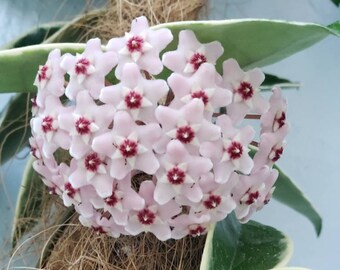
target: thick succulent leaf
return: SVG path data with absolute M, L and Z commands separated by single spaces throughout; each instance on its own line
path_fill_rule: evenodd
M 21 93 L 26 92 L 35 92 L 36 88 L 33 83 L 40 64 L 44 64 L 50 51 L 56 48 L 61 49 L 62 53 L 68 52 L 73 54 L 82 52 L 85 48 L 84 44 L 71 43 L 35 45 L 22 48 L 0 51 L 0 93 L 13 92 Z
M 155 29 L 163 27 L 168 27 L 174 33 L 174 41 L 167 47 L 167 51 L 176 49 L 178 41 L 178 31 L 185 29 L 190 29 L 194 31 L 200 41 L 204 43 L 219 40 L 224 47 L 224 53 L 217 64 L 217 69 L 221 72 L 221 65 L 223 60 L 233 57 L 240 63 L 241 67 L 247 69 L 258 66 L 259 67 L 274 63 L 310 46 L 331 34 L 338 36 L 340 35 L 340 30 L 336 27 L 327 27 L 315 24 L 307 23 L 291 23 L 283 21 L 246 19 L 242 20 L 206 21 L 168 23 L 152 27 Z M 28 92 L 36 90 L 31 86 L 38 66 L 46 61 L 48 52 L 54 48 L 59 47 L 65 52 L 81 52 L 81 44 L 54 44 L 49 46 L 28 47 L 20 50 L 7 51 L 7 50 L 0 52 L 0 92 Z M 163 72 L 163 76 L 169 73 Z
M 27 144 L 28 139 L 31 133 L 29 122 L 29 117 L 31 108 L 30 95 L 31 94 L 25 93 L 21 94 L 17 94 L 11 98 L 7 105 L 2 111 L 0 115 L 0 165 L 7 161 L 12 157 L 22 150 Z
M 299 88 L 301 84 L 292 82 L 287 79 L 279 77 L 275 75 L 265 73 L 265 79 L 260 88 L 262 92 L 263 91 L 269 91 L 271 90 L 273 86 L 278 86 L 282 88 L 282 89 L 293 88 Z
M 34 159 L 30 158 L 27 164 L 24 172 L 22 181 L 19 192 L 14 216 L 14 220 L 12 232 L 12 243 L 14 247 L 24 234 L 31 230 L 35 225 L 41 216 L 42 211 L 43 195 L 46 188 L 41 179 L 39 175 L 33 170 L 32 165 Z
M 250 270 L 265 270 L 285 265 L 291 257 L 292 251 L 292 245 L 290 240 L 281 232 L 271 227 L 252 221 L 245 224 L 240 224 L 234 214 L 230 214 L 227 218 L 219 222 L 209 230 L 202 258 L 200 270 Z
M 6 45 L 3 49 L 7 49 L 16 48 L 33 45 L 39 44 L 54 34 L 62 28 L 65 24 L 64 22 L 56 22 L 58 23 L 53 23 L 42 25 L 32 30 Z
M 322 218 L 316 210 L 311 203 L 305 196 L 303 193 L 297 186 L 281 169 L 274 165 L 274 169 L 278 170 L 279 174 L 278 178 L 275 184 L 275 190 L 273 194 L 273 198 L 289 207 L 303 215 L 312 223 L 318 236 L 320 235 L 322 228 Z M 248 154 L 253 157 L 255 155 L 256 151 L 253 147 Z
M 279 176 L 275 184 L 276 188 L 273 194 L 273 198 L 278 201 L 288 206 L 296 211 L 300 213 L 310 220 L 314 227 L 317 235 L 319 236 L 321 232 L 322 228 L 322 218 L 316 210 L 311 203 L 293 181 L 276 166 L 273 167 L 279 171 Z
M 224 48 L 224 53 L 217 64 L 218 71 L 221 71 L 221 63 L 228 58 L 234 58 L 239 62 L 240 66 L 246 69 L 265 66 L 279 61 L 316 43 L 331 34 L 332 35 L 340 36 L 340 32 L 338 28 L 327 27 L 311 23 L 301 23 L 262 19 L 233 19 L 235 20 L 215 21 L 205 21 L 168 23 L 159 25 L 154 27 L 155 29 L 163 27 L 169 28 L 174 35 L 174 40 L 166 50 L 173 50 L 177 48 L 179 30 L 190 29 L 194 31 L 198 39 L 201 43 L 205 43 L 217 40 L 221 43 Z

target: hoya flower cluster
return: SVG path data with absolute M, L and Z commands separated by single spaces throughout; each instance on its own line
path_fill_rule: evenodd
M 264 79 L 263 73 L 258 69 L 243 72 L 234 59 L 224 61 L 222 77 L 215 69 L 216 60 L 224 53 L 220 42 L 201 44 L 191 30 L 180 31 L 177 50 L 164 53 L 161 60 L 160 53 L 174 38 L 168 29 L 151 30 L 145 17 L 139 17 L 132 22 L 131 31 L 123 37 L 111 39 L 104 50 L 99 39 L 90 39 L 82 55 L 61 54 L 59 50 L 52 50 L 45 65 L 40 66 L 35 82 L 38 89 L 37 97 L 33 102 L 32 137 L 30 141 L 33 156 L 37 159 L 34 163 L 34 167 L 52 193 L 59 195 L 66 206 L 73 206 L 80 215 L 81 224 L 115 237 L 122 235 L 136 235 L 142 232 L 151 232 L 160 240 L 179 239 L 187 235 L 197 236 L 206 233 L 210 225 L 224 218 L 234 210 L 239 221 L 246 222 L 253 212 L 263 207 L 270 199 L 278 173 L 270 167 L 281 157 L 288 128 L 285 117 L 286 104 L 279 89 L 274 89 L 269 102 L 260 95 L 259 88 Z M 241 123 L 244 118 L 258 118 L 261 122 L 260 143 L 254 143 L 255 131 L 253 127 Z M 172 73 L 166 80 L 156 78 L 166 66 Z M 250 144 L 255 144 L 260 148 L 253 159 L 248 155 Z

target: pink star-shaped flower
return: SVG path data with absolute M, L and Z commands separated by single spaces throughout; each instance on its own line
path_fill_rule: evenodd
M 200 153 L 204 156 L 212 159 L 214 165 L 213 169 L 216 182 L 221 183 L 227 182 L 231 174 L 235 169 L 245 174 L 249 174 L 253 166 L 253 162 L 248 153 L 249 151 L 248 146 L 252 140 L 255 134 L 254 130 L 251 126 L 247 126 L 239 130 L 233 127 L 231 119 L 226 114 L 218 117 L 216 122 L 219 127 L 221 127 L 222 133 L 222 139 L 211 142 L 204 142 L 200 148 Z
M 70 154 L 77 159 L 82 158 L 85 154 L 91 150 L 92 137 L 107 131 L 109 126 L 112 122 L 115 110 L 114 110 L 113 106 L 107 104 L 98 106 L 93 100 L 87 91 L 82 91 L 78 93 L 76 101 L 76 106 L 72 114 L 69 112 L 64 114 L 60 114 L 58 119 L 60 128 L 68 132 L 71 137 Z
M 262 114 L 268 110 L 269 106 L 268 101 L 263 98 L 260 93 L 259 87 L 264 80 L 264 75 L 261 70 L 256 68 L 252 70 L 245 72 L 242 70 L 236 60 L 230 59 L 223 63 L 223 86 L 233 91 L 233 102 L 227 107 L 228 114 L 234 122 L 238 122 L 243 119 L 246 114 L 250 111 Z
M 105 103 L 112 104 L 118 110 L 128 111 L 134 120 L 140 120 L 146 123 L 155 122 L 154 112 L 158 101 L 166 95 L 169 89 L 165 81 L 161 80 L 148 80 L 143 78 L 137 65 L 133 63 L 128 63 L 124 65 L 122 73 L 121 83 L 116 85 L 103 88 L 100 95 L 100 100 Z
M 242 222 L 247 222 L 252 214 L 253 213 L 264 206 L 267 202 L 273 191 L 272 189 L 275 182 L 278 176 L 278 171 L 270 169 L 268 166 L 264 166 L 255 172 L 249 175 L 238 175 L 239 180 L 232 192 L 234 196 L 233 197 L 237 206 L 235 210 L 236 217 Z
M 83 90 L 87 90 L 94 99 L 98 99 L 101 90 L 105 85 L 105 76 L 114 68 L 117 63 L 117 55 L 113 52 L 102 52 L 100 39 L 96 38 L 88 41 L 84 52 L 75 56 L 66 53 L 62 58 L 60 66 L 70 75 L 70 80 L 66 88 L 66 96 L 71 100 L 75 99 L 79 91 Z
M 131 176 L 129 175 L 122 180 L 118 181 L 114 181 L 112 189 L 111 194 L 105 198 L 97 197 L 91 200 L 93 206 L 97 209 L 102 209 L 106 212 L 109 212 L 116 224 L 123 226 L 127 225 L 130 210 L 138 211 L 143 209 L 145 204 L 144 199 L 134 191 L 131 187 Z
M 171 70 L 178 73 L 183 74 L 190 75 L 197 71 L 203 63 L 210 63 L 214 65 L 219 57 L 223 54 L 223 48 L 219 42 L 215 41 L 205 44 L 201 44 L 197 39 L 193 31 L 189 30 L 182 30 L 179 34 L 179 41 L 177 50 L 164 53 L 162 60 L 164 65 Z
M 171 140 L 167 146 L 167 150 L 164 156 L 160 158 L 161 168 L 156 172 L 157 182 L 154 195 L 155 201 L 162 205 L 168 202 L 178 195 L 184 196 L 189 200 L 195 202 L 200 201 L 203 195 L 201 190 L 197 182 L 200 176 L 208 172 L 212 169 L 212 163 L 209 159 L 198 156 L 194 156 L 190 155 L 182 143 L 177 140 Z
M 200 178 L 199 185 L 201 187 L 203 194 L 201 201 L 193 206 L 193 211 L 196 213 L 200 213 L 204 215 L 209 215 L 212 222 L 216 222 L 221 220 L 225 218 L 229 213 L 235 209 L 236 205 L 231 195 L 231 191 L 237 182 L 237 178 L 231 177 L 227 182 L 223 184 L 219 184 L 215 181 L 213 173 L 209 173 Z
M 156 117 L 162 127 L 164 134 L 161 140 L 157 144 L 155 150 L 159 153 L 164 153 L 166 149 L 166 146 L 171 139 L 176 139 L 186 146 L 190 154 L 197 154 L 200 144 L 205 141 L 210 141 L 218 139 L 220 136 L 220 128 L 203 118 L 204 110 L 204 104 L 201 99 L 194 99 L 178 110 L 170 108 L 166 106 L 158 106 L 155 112 Z
M 154 195 L 154 191 L 155 187 L 152 181 L 143 181 L 140 187 L 139 194 L 145 201 L 145 205 L 143 209 L 139 211 L 133 211 L 127 224 L 126 229 L 131 235 L 136 235 L 142 232 L 152 232 L 159 240 L 163 241 L 167 240 L 171 238 L 171 232 L 170 227 L 168 222 L 175 216 L 179 214 L 181 210 L 180 206 L 173 201 L 171 201 L 163 205 L 160 205 L 153 199 Z
M 286 119 L 287 102 L 284 98 L 282 94 L 281 89 L 277 87 L 276 87 L 272 89 L 272 95 L 269 101 L 270 106 L 268 111 L 264 114 L 261 117 L 261 127 L 262 125 L 261 133 L 270 132 L 275 132 L 286 125 L 287 122 Z
M 43 66 L 39 66 L 39 70 L 35 79 L 34 84 L 38 89 L 36 100 L 37 105 L 42 108 L 44 107 L 44 102 L 47 95 L 53 95 L 59 97 L 63 95 L 65 90 L 64 87 L 64 79 L 65 71 L 60 68 L 61 57 L 61 53 L 59 49 L 55 49 L 49 53 L 47 61 Z
M 140 170 L 148 174 L 154 174 L 159 167 L 159 163 L 153 152 L 153 146 L 160 137 L 161 135 L 161 130 L 158 124 L 154 123 L 143 125 L 137 125 L 128 113 L 124 111 L 120 111 L 115 114 L 114 121 L 114 125 L 112 131 L 98 136 L 93 140 L 92 148 L 99 153 L 104 154 L 111 158 L 110 167 L 111 167 L 110 172 L 111 176 L 119 180 L 123 179 L 127 175 L 134 169 Z
M 170 30 L 166 29 L 152 30 L 149 27 L 146 17 L 142 16 L 133 20 L 131 26 L 131 30 L 129 33 L 125 33 L 125 36 L 120 38 L 114 38 L 109 41 L 107 45 L 107 50 L 118 53 L 119 59 L 118 65 L 115 72 L 117 78 L 121 78 L 122 70 L 125 63 L 135 62 L 141 69 L 146 71 L 151 74 L 155 75 L 161 72 L 163 68 L 163 64 L 159 58 L 159 53 L 172 41 L 173 37 Z
M 210 225 L 210 219 L 209 215 L 205 215 L 197 214 L 189 213 L 191 214 L 183 214 L 177 217 L 171 221 L 171 226 L 173 226 L 174 227 L 172 231 L 172 238 L 176 239 L 180 239 L 187 235 L 189 235 L 195 237 L 200 236 L 206 234 Z
M 61 103 L 58 97 L 52 95 L 46 96 L 45 105 L 45 109 L 36 117 L 31 120 L 31 124 L 33 135 L 37 138 L 43 138 L 44 142 L 42 148 L 43 153 L 46 157 L 51 158 L 54 152 L 60 147 L 66 150 L 68 150 L 70 146 L 70 139 L 66 131 L 59 128 L 58 115 L 65 113 L 69 113 L 74 108 L 70 107 L 64 107 Z
M 185 104 L 196 98 L 201 99 L 204 104 L 205 115 L 207 119 L 211 119 L 212 114 L 216 109 L 221 107 L 225 107 L 231 103 L 232 93 L 227 89 L 219 87 L 216 83 L 216 71 L 214 66 L 205 62 L 201 67 L 193 76 L 189 77 L 185 77 L 177 73 L 173 73 L 168 79 L 168 83 L 174 94 L 175 98 L 170 105 L 171 107 L 178 108 L 182 107 Z

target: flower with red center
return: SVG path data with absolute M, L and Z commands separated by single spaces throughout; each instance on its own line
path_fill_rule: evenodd
M 235 91 L 235 92 L 239 94 L 244 101 L 248 100 L 252 98 L 254 94 L 254 90 L 252 86 L 249 82 L 242 81 L 239 86 Z
M 188 213 L 190 214 L 183 214 L 179 216 L 172 220 L 171 225 L 174 227 L 172 233 L 172 238 L 176 239 L 180 239 L 185 236 L 188 235 L 194 236 L 199 236 L 206 233 L 210 222 L 210 218 L 209 215 L 204 215 L 192 213 Z
M 116 194 L 115 193 L 114 191 L 111 196 L 104 198 L 104 202 L 108 205 L 112 207 L 113 207 L 118 203 L 119 199 L 118 199 Z
M 52 116 L 45 116 L 42 121 L 41 127 L 44 133 L 51 132 L 51 131 L 55 131 L 57 129 L 53 127 L 57 125 L 58 124 L 54 123 L 54 120 Z
M 249 111 L 258 113 L 263 114 L 268 110 L 269 106 L 268 101 L 261 96 L 259 88 L 264 80 L 264 75 L 260 69 L 256 68 L 246 72 L 242 70 L 236 60 L 232 59 L 229 59 L 223 62 L 223 86 L 233 91 L 233 101 L 227 108 L 228 114 L 235 123 L 240 122 Z
M 217 59 L 221 56 L 223 52 L 223 48 L 220 43 L 216 41 L 204 44 L 200 43 L 197 39 L 193 31 L 189 30 L 182 30 L 179 34 L 179 40 L 177 50 L 164 53 L 162 60 L 165 66 L 171 70 L 177 73 L 184 74 L 191 74 L 197 72 L 204 63 L 209 63 L 215 65 Z
M 191 93 L 191 98 L 197 98 L 201 99 L 205 106 L 207 105 L 209 101 L 209 97 L 208 96 L 204 90 L 199 90 Z
M 183 143 L 186 144 L 193 142 L 193 141 L 195 137 L 195 132 L 191 126 L 187 125 L 186 126 L 182 126 L 177 128 L 176 133 L 176 138 Z
M 243 152 L 243 147 L 240 143 L 236 141 L 232 141 L 227 149 L 224 150 L 228 153 L 231 160 L 239 159 L 242 156 Z
M 190 225 L 189 228 L 189 235 L 191 235 L 193 237 L 197 237 L 201 236 L 201 235 L 206 233 L 206 228 L 205 228 L 200 225 L 199 225 L 193 224 L 195 225 Z
M 125 140 L 118 146 L 118 148 L 121 154 L 124 158 L 128 158 L 135 157 L 138 153 L 138 143 L 132 140 L 127 139 L 123 139 Z
M 91 122 L 87 119 L 86 118 L 81 116 L 76 120 L 75 125 L 76 131 L 81 135 L 87 134 L 90 133 L 90 126 Z
M 186 176 L 185 172 L 176 166 L 177 167 L 173 167 L 171 170 L 167 172 L 167 178 L 169 182 L 170 183 L 174 185 L 179 185 L 184 183 Z
M 37 77 L 39 82 L 41 83 L 44 80 L 49 80 L 52 73 L 48 65 L 42 65 L 44 66 L 40 66 L 39 69 Z
M 118 110 L 126 111 L 132 116 L 134 120 L 139 120 L 145 123 L 155 122 L 154 112 L 158 103 L 168 92 L 169 88 L 165 81 L 161 80 L 154 80 L 146 79 L 143 77 L 139 68 L 135 63 L 126 63 L 122 71 L 121 82 L 116 85 L 106 87 L 101 90 L 100 100 L 105 103 L 111 104 Z
M 194 71 L 197 71 L 200 66 L 204 63 L 207 62 L 207 59 L 204 54 L 197 52 L 195 52 L 191 57 L 188 62 L 193 66 Z
M 163 68 L 163 65 L 159 57 L 159 53 L 170 43 L 173 37 L 169 29 L 150 30 L 146 17 L 141 16 L 133 20 L 131 26 L 131 31 L 125 34 L 125 36 L 120 38 L 112 38 L 107 45 L 107 51 L 113 51 L 118 53 L 119 59 L 118 65 L 115 71 L 116 77 L 120 79 L 124 65 L 132 62 L 138 64 L 139 67 L 149 73 L 155 75 L 161 72 Z
M 77 191 L 77 190 L 72 187 L 71 183 L 65 183 L 64 188 L 67 195 L 68 196 L 73 199 L 74 198 Z
M 142 105 L 142 101 L 143 97 L 137 92 L 136 92 L 133 90 L 132 90 L 125 96 L 124 100 L 127 108 L 130 109 L 140 109 Z
M 97 153 L 90 153 L 92 154 L 88 154 L 85 158 L 84 163 L 86 169 L 91 172 L 97 172 L 97 171 L 99 167 L 102 163 L 102 162 Z
M 100 39 L 97 38 L 91 39 L 86 43 L 86 47 L 83 53 L 75 56 L 68 54 L 63 55 L 60 65 L 62 69 L 66 71 L 70 76 L 70 78 L 65 93 L 70 100 L 76 99 L 78 92 L 82 91 L 86 89 L 94 99 L 98 99 L 101 90 L 105 85 L 105 76 L 114 68 L 117 63 L 117 55 L 113 52 L 103 52 Z
M 146 48 L 143 46 L 145 41 L 143 37 L 139 36 L 133 36 L 127 39 L 126 46 L 129 52 L 132 53 L 137 51 L 138 52 L 142 53 L 144 48 L 144 50 L 147 50 L 149 47 L 147 46 Z M 152 48 L 151 46 L 150 48 L 150 49 Z M 152 45 L 148 45 L 150 46 Z
M 238 178 L 237 183 L 232 190 L 233 198 L 236 204 L 235 213 L 237 218 L 242 222 L 248 221 L 252 213 L 260 209 L 265 205 L 265 201 L 269 199 L 272 192 L 272 188 L 278 176 L 278 172 L 269 168 L 268 166 L 263 166 L 250 174 L 250 175 L 234 175 Z
M 274 162 L 278 161 L 283 153 L 284 149 L 283 146 L 274 146 L 272 149 L 271 153 L 269 155 L 269 159 L 273 162 Z
M 213 169 L 215 176 L 215 180 L 219 183 L 223 183 L 227 182 L 232 172 L 236 170 L 248 175 L 253 167 L 253 161 L 248 154 L 249 151 L 248 146 L 255 136 L 255 130 L 250 126 L 243 127 L 239 130 L 234 127 L 230 118 L 226 115 L 222 115 L 217 118 L 216 122 L 219 127 L 221 127 L 222 133 L 222 138 L 213 142 L 204 142 L 200 148 L 200 153 L 204 156 L 212 159 L 214 165 Z
M 208 209 L 214 209 L 219 206 L 222 200 L 220 196 L 215 195 L 211 194 L 207 199 L 203 201 L 204 206 Z
M 138 211 L 131 211 L 130 218 L 126 227 L 126 231 L 132 235 L 136 235 L 142 232 L 152 232 L 159 240 L 163 241 L 169 239 L 171 236 L 171 232 L 169 223 L 173 217 L 177 215 L 181 212 L 181 208 L 173 200 L 163 205 L 159 205 L 155 201 L 153 197 L 155 187 L 153 182 L 149 180 L 142 182 L 139 190 L 139 194 L 145 201 L 145 207 Z
M 177 199 L 178 196 L 182 196 L 187 200 L 191 202 L 199 202 L 202 198 L 203 195 L 199 185 L 197 183 L 198 179 L 204 174 L 208 173 L 212 169 L 212 164 L 210 160 L 199 156 L 190 155 L 183 144 L 177 140 L 173 140 L 168 143 L 166 154 L 160 158 L 161 168 L 156 172 L 157 182 L 154 194 L 154 198 L 158 203 L 162 205 L 170 201 L 174 198 Z
M 231 103 L 232 98 L 232 94 L 230 90 L 222 88 L 217 84 L 219 76 L 215 68 L 212 64 L 206 63 L 202 65 L 196 73 L 189 77 L 177 73 L 173 73 L 168 79 L 168 82 L 175 96 L 170 105 L 173 108 L 181 108 L 184 104 L 188 103 L 193 99 L 201 99 L 204 105 L 204 115 L 206 119 L 210 120 L 214 111 L 221 107 L 225 107 Z
M 280 88 L 276 87 L 275 86 L 272 90 L 272 94 L 269 100 L 270 107 L 268 111 L 264 114 L 261 117 L 261 134 L 269 132 L 276 132 L 287 125 L 286 114 L 287 106 L 287 102 L 283 96 Z
M 144 225 L 150 225 L 154 223 L 156 217 L 155 213 L 154 213 L 147 208 L 144 208 L 144 209 L 138 212 L 137 216 L 140 223 Z
M 99 226 L 95 227 L 97 226 L 92 226 L 93 231 L 98 234 L 105 234 L 108 232 L 101 226 Z
M 133 170 L 140 170 L 148 174 L 154 174 L 159 167 L 159 162 L 152 150 L 155 143 L 161 135 L 161 130 L 158 124 L 154 123 L 145 125 L 137 125 L 128 113 L 124 111 L 118 111 L 114 117 L 114 125 L 111 131 L 98 136 L 93 140 L 92 147 L 95 151 L 110 157 L 111 162 L 109 163 L 111 176 L 119 180 L 123 179 L 126 176 Z
M 89 75 L 95 71 L 93 66 L 92 66 L 90 62 L 87 58 L 81 57 L 76 63 L 74 69 L 76 75 Z

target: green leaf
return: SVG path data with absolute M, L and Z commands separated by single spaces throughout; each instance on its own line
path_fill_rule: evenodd
M 31 108 L 30 94 L 25 93 L 23 94 L 18 94 L 12 97 L 6 106 L 3 110 L 0 115 L 0 165 L 7 161 L 12 157 L 22 150 L 27 144 L 28 139 L 31 135 L 31 131 L 29 123 L 29 116 Z
M 68 52 L 73 54 L 80 53 L 85 49 L 85 44 L 69 43 L 57 43 L 55 44 L 34 45 L 22 48 L 0 51 L 0 93 L 13 92 L 23 93 L 24 92 L 36 92 L 36 88 L 33 84 L 36 74 L 40 65 L 46 62 L 49 52 L 56 48 L 61 49 L 62 53 Z
M 64 22 L 58 22 L 56 23 L 46 24 L 32 30 L 15 40 L 5 46 L 4 49 L 18 48 L 21 47 L 33 45 L 42 43 L 43 41 L 51 36 L 61 29 L 65 24 Z
M 217 223 L 208 233 L 202 258 L 200 270 L 265 270 L 280 266 L 284 266 L 290 258 L 292 253 L 292 244 L 290 240 L 279 231 L 271 227 L 252 221 L 245 224 L 240 224 L 233 213 L 225 219 Z
M 283 173 L 281 169 L 274 165 L 273 168 L 278 170 L 279 174 L 278 178 L 275 184 L 275 190 L 273 194 L 273 198 L 278 201 L 291 208 L 304 216 L 312 223 L 318 236 L 320 235 L 322 228 L 322 219 L 318 212 L 315 209 L 309 200 L 305 196 L 302 192 L 290 178 L 284 173 Z M 249 154 L 253 158 L 257 150 L 251 148 Z
M 194 31 L 198 39 L 202 43 L 210 42 L 217 40 L 221 43 L 224 48 L 224 53 L 217 65 L 217 69 L 221 72 L 221 65 L 223 61 L 229 58 L 234 58 L 239 62 L 240 66 L 246 69 L 265 66 L 279 61 L 316 43 L 331 34 L 332 35 L 340 36 L 340 30 L 311 23 L 302 23 L 281 21 L 277 20 L 255 19 L 233 19 L 235 20 L 215 21 L 203 21 L 168 23 L 159 25 L 154 27 L 155 29 L 168 27 L 174 35 L 174 40 L 166 50 L 173 50 L 177 48 L 179 30 L 190 29 Z
M 299 88 L 300 86 L 300 84 L 291 82 L 287 79 L 279 77 L 275 75 L 269 74 L 265 74 L 265 79 L 260 88 L 263 91 L 267 91 L 271 90 L 273 86 L 278 86 L 282 88 L 282 89 L 293 88 Z
M 20 239 L 21 239 L 23 235 L 32 229 L 42 214 L 42 209 L 43 195 L 46 188 L 42 181 L 40 177 L 34 170 L 32 166 L 34 159 L 30 158 L 27 164 L 24 172 L 23 177 L 18 196 L 14 218 L 12 234 L 12 242 L 13 248 Z
M 310 220 L 314 227 L 317 235 L 319 236 L 321 232 L 322 228 L 322 219 L 318 212 L 315 209 L 309 200 L 305 196 L 292 180 L 285 174 L 276 166 L 273 167 L 279 171 L 279 176 L 275 184 L 276 188 L 273 194 L 273 198 L 288 206 L 296 211 L 300 213 Z

